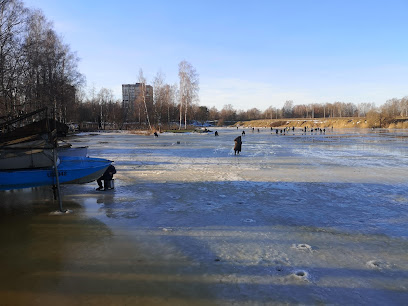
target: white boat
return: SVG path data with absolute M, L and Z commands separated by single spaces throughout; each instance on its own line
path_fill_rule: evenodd
M 84 146 L 86 147 L 59 147 L 58 150 L 58 156 L 64 157 L 62 156 L 81 157 L 88 157 L 88 147 Z

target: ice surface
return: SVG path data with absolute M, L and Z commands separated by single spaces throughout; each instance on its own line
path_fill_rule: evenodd
M 75 210 L 84 218 L 94 218 L 108 228 L 109 232 L 95 248 L 99 250 L 96 259 L 103 269 L 110 293 L 136 298 L 132 301 L 159 304 L 267 304 L 404 305 L 408 299 L 408 167 L 408 131 L 330 130 L 323 134 L 297 131 L 278 135 L 266 128 L 254 133 L 247 128 L 240 156 L 234 156 L 233 139 L 241 134 L 242 129 L 217 129 L 220 134 L 160 134 L 158 138 L 122 133 L 105 133 L 80 135 L 69 140 L 74 145 L 89 145 L 89 156 L 115 160 L 115 190 L 97 193 L 95 183 L 78 186 L 63 185 L 64 203 L 78 203 L 83 210 Z M 65 253 L 65 267 L 80 271 L 92 262 L 93 250 L 80 243 L 75 249 Z M 73 293 L 76 287 L 67 276 L 60 276 L 59 286 L 71 286 Z M 80 282 L 87 294 L 92 293 L 92 286 Z M 121 288 L 112 281 L 117 278 L 121 280 Z

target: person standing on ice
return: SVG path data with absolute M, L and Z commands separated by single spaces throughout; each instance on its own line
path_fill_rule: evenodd
M 234 147 L 234 151 L 235 155 L 236 155 L 238 151 L 238 155 L 241 151 L 242 141 L 241 136 L 239 136 L 234 139 L 235 144 Z

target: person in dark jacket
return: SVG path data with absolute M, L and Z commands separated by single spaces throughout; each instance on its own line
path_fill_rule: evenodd
M 111 163 L 102 176 L 98 179 L 97 180 L 98 185 L 99 187 L 95 190 L 108 190 L 109 182 L 109 181 L 113 179 L 113 175 L 116 174 L 116 170 L 114 166 Z M 104 182 L 104 187 L 102 184 L 102 179 Z
M 235 142 L 234 149 L 235 155 L 236 155 L 238 151 L 238 155 L 241 151 L 242 142 L 241 137 L 241 136 L 239 136 L 235 138 L 234 141 Z

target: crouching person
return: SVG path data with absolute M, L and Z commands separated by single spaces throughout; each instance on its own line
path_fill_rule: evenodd
M 104 190 L 113 189 L 113 187 L 110 187 L 111 182 L 113 178 L 113 175 L 116 174 L 116 170 L 114 166 L 111 163 L 102 176 L 98 179 L 97 180 L 98 185 L 99 187 L 95 190 Z M 102 184 L 102 179 L 104 182 L 104 187 Z

